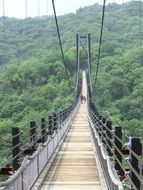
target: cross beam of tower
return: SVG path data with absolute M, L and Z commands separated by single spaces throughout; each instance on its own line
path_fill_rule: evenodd
M 80 72 L 83 68 L 87 70 L 88 77 L 89 81 L 90 91 L 93 91 L 91 77 L 91 54 L 90 41 L 91 43 L 90 38 L 90 34 L 84 35 L 77 34 L 76 37 L 76 41 L 77 57 L 77 78 L 76 85 L 76 89 L 77 91 L 79 86 L 80 80 Z M 84 65 L 88 67 L 84 68 Z

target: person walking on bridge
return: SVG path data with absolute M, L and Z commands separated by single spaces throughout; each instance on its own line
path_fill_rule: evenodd
M 81 105 L 83 103 L 84 97 L 82 94 L 80 95 Z
M 86 103 L 86 99 L 87 100 L 85 95 L 83 98 L 84 103 Z

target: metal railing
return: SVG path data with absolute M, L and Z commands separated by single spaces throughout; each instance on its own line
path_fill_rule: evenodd
M 137 137 L 130 137 L 126 138 L 125 137 L 123 141 L 123 134 L 122 129 L 121 127 L 114 126 L 111 121 L 108 121 L 98 113 L 94 104 L 90 101 L 89 102 L 89 121 L 91 125 L 92 132 L 96 142 L 96 146 L 104 171 L 107 183 L 110 190 L 123 189 L 139 190 L 143 190 L 143 169 L 142 148 L 141 139 Z M 127 142 L 124 141 L 127 138 Z
M 30 190 L 33 185 L 42 171 L 48 163 L 49 160 L 54 153 L 59 144 L 63 141 L 73 121 L 75 115 L 79 106 L 79 102 L 75 101 L 72 105 L 65 109 L 48 117 L 48 119 L 42 118 L 40 123 L 38 124 L 34 121 L 30 122 L 29 134 L 29 138 L 25 140 L 26 142 L 23 146 L 22 140 L 22 134 L 20 128 L 16 127 L 12 127 L 12 155 L 4 162 L 0 166 L 1 175 L 6 174 L 13 173 L 6 181 L 0 182 L 0 190 Z

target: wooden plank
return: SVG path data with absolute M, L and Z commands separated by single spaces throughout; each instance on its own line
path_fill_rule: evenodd
M 85 104 L 81 104 L 72 126 L 54 162 L 51 168 L 48 173 L 47 177 L 41 189 L 42 190 L 46 190 L 50 189 L 55 190 L 81 190 L 79 189 L 86 190 L 102 190 L 107 188 L 101 188 L 101 183 L 100 181 L 98 168 L 95 159 L 95 157 L 91 141 L 91 133 L 89 127 L 87 116 L 88 114 L 87 105 Z M 85 77 L 83 80 L 83 92 L 82 94 L 86 96 L 87 94 Z
M 51 190 L 49 189 L 56 190 L 102 190 L 100 185 L 96 184 L 47 184 L 43 185 L 43 186 L 41 190 Z

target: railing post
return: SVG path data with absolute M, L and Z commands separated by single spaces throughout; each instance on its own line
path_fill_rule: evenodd
M 92 113 L 91 114 L 91 118 L 94 125 L 96 124 L 96 113 L 94 112 Z
M 96 108 L 94 104 L 94 103 L 91 102 L 90 105 L 92 110 L 96 115 L 97 111 Z
M 53 113 L 53 129 L 56 130 L 58 129 L 57 120 L 57 114 L 55 113 Z
M 102 116 L 98 116 L 100 117 L 97 119 L 99 119 L 97 123 L 98 126 L 97 127 L 99 137 L 102 138 L 102 131 L 101 126 Z
M 69 116 L 70 112 L 70 108 L 68 106 L 67 111 L 67 119 Z
M 64 109 L 63 112 L 63 121 L 65 121 L 66 117 L 66 109 Z
M 98 122 L 99 116 L 94 116 L 95 125 L 94 125 L 99 136 L 99 129 Z
M 50 116 L 48 118 L 48 135 L 52 135 L 53 133 L 53 118 L 54 117 Z
M 68 108 L 66 108 L 66 120 L 68 117 Z
M 122 176 L 124 175 L 124 171 L 123 171 L 121 166 L 122 164 L 122 141 L 121 143 L 122 139 L 122 128 L 120 127 L 115 127 L 115 132 L 114 145 L 116 146 L 114 146 L 115 162 L 115 169 L 118 170 L 118 175 Z
M 63 119 L 63 111 L 60 111 L 60 127 L 62 127 Z
M 103 125 L 101 125 L 102 133 L 101 131 L 102 135 L 102 141 L 104 145 L 106 144 L 105 139 L 106 139 L 106 135 L 104 134 L 106 131 L 106 129 L 104 125 L 106 125 L 106 118 L 102 118 L 102 121 Z
M 107 144 L 108 142 L 107 151 L 109 156 L 112 156 L 112 132 L 111 134 L 112 126 L 112 122 L 111 121 L 107 121 L 106 125 L 107 127 L 107 137 L 108 135 Z
M 33 144 L 31 148 L 32 152 L 32 153 L 36 151 L 36 135 L 37 137 L 36 132 L 36 122 L 34 121 L 30 121 L 30 140 L 32 144 Z
M 41 118 L 41 128 L 42 140 L 41 138 L 42 142 L 43 143 L 47 140 L 46 135 L 46 122 L 45 118 Z
M 134 137 L 132 137 L 131 140 L 131 149 L 136 155 L 137 153 L 137 156 L 141 157 L 142 153 L 142 147 L 140 138 Z M 130 161 L 131 165 L 137 173 L 141 176 L 143 176 L 139 174 L 142 174 L 142 165 L 132 152 L 131 153 Z M 141 182 L 140 181 L 132 169 L 131 167 L 131 179 L 132 181 L 136 187 L 136 188 L 140 190 L 141 186 Z
M 93 119 L 95 128 L 97 132 L 98 133 L 99 133 L 98 129 L 99 131 L 98 124 L 98 116 L 93 115 Z
M 90 103 L 89 107 L 91 111 L 90 112 L 91 119 L 94 125 L 96 121 L 96 115 L 95 117 L 96 113 L 96 112 L 94 108 L 94 104 L 92 103 Z
M 58 112 L 57 115 L 57 129 L 61 128 L 60 127 L 60 112 Z
M 20 129 L 17 127 L 12 127 L 12 149 L 13 163 L 13 167 L 14 171 L 18 170 L 18 169 L 20 166 L 20 151 L 21 153 L 20 146 Z
M 65 114 L 65 121 L 67 118 L 67 107 L 65 110 L 64 116 Z

